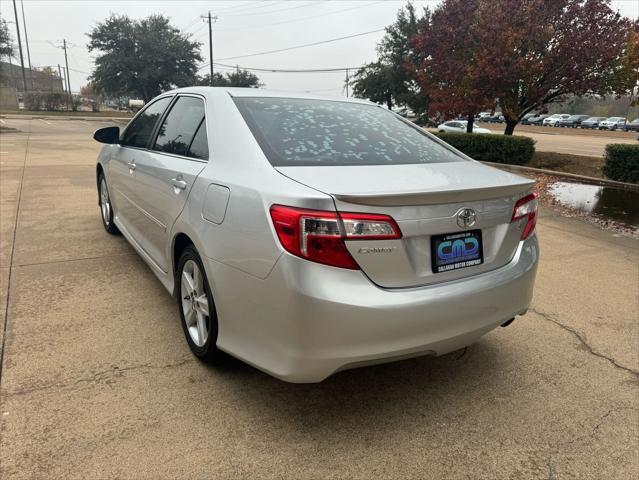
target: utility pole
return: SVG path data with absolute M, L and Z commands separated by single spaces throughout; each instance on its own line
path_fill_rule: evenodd
M 210 82 L 212 86 L 214 72 L 213 57 L 212 33 L 212 24 L 219 18 L 216 16 L 212 16 L 210 10 L 207 15 L 202 15 L 201 18 L 208 22 L 209 30 L 209 45 L 210 67 Z
M 61 68 L 60 64 L 57 65 L 58 69 L 59 77 L 60 77 L 63 89 L 63 93 L 64 91 L 66 94 L 66 89 L 64 81 L 64 77 L 62 75 Z
M 31 89 L 34 90 L 33 77 L 33 72 L 30 57 L 30 51 L 29 47 L 27 31 L 26 26 L 26 20 L 24 12 L 24 7 L 23 0 L 21 0 L 21 5 L 23 21 L 25 39 L 27 54 L 29 68 Z
M 24 62 L 22 50 L 21 40 L 19 26 L 19 22 L 16 4 L 16 0 L 13 0 L 14 13 L 15 17 L 17 36 L 22 73 L 23 85 L 25 95 L 27 91 L 27 87 L 26 76 L 24 66 Z
M 349 70 L 350 69 L 346 68 L 346 96 L 348 99 L 349 95 Z
M 63 41 L 63 46 L 65 57 L 66 72 L 66 76 L 68 91 L 69 95 L 71 95 L 71 90 L 70 79 L 68 63 L 67 52 L 67 44 L 65 38 Z

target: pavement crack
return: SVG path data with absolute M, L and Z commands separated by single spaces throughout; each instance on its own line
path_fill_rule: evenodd
M 583 334 L 575 329 L 560 322 L 548 314 L 540 311 L 534 308 L 529 308 L 530 311 L 540 316 L 545 320 L 550 322 L 569 332 L 578 339 L 581 344 L 585 347 L 588 352 L 592 355 L 606 360 L 616 368 L 632 374 L 636 377 L 639 377 L 639 371 L 621 364 L 617 360 L 598 351 L 587 342 Z
M 124 372 L 129 372 L 143 370 L 165 369 L 174 368 L 190 363 L 194 362 L 194 358 L 187 358 L 176 362 L 161 365 L 147 364 L 134 365 L 125 367 L 114 367 L 96 372 L 89 376 L 80 378 L 66 382 L 60 382 L 38 385 L 21 389 L 4 395 L 5 399 L 29 394 L 34 392 L 71 387 L 85 383 L 104 383 L 109 384 L 115 379 L 123 376 Z
M 22 195 L 26 166 L 29 153 L 30 139 L 30 130 L 26 138 L 24 157 L 21 169 L 20 179 L 17 194 L 17 202 L 15 212 L 15 219 L 11 236 L 11 248 L 9 258 L 9 268 L 7 280 L 6 300 L 4 309 L 2 323 L 3 321 L 2 338 L 0 344 L 0 387 L 2 384 L 3 374 L 4 358 L 6 347 L 6 342 L 8 334 L 8 321 L 11 290 L 11 283 L 13 270 L 12 266 L 15 252 L 15 246 L 21 207 Z
M 555 448 L 562 447 L 562 448 L 568 445 L 571 445 L 576 443 L 587 438 L 593 438 L 597 433 L 599 429 L 607 420 L 613 413 L 629 410 L 635 411 L 639 411 L 639 408 L 635 407 L 625 406 L 623 407 L 618 407 L 609 409 L 605 414 L 601 416 L 595 425 L 591 428 L 589 432 L 567 441 L 559 443 Z

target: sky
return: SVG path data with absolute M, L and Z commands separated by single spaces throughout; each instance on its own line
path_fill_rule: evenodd
M 32 65 L 36 67 L 64 65 L 64 53 L 60 47 L 64 38 L 69 43 L 68 56 L 72 91 L 76 92 L 85 84 L 92 69 L 94 54 L 87 51 L 87 32 L 111 14 L 125 14 L 133 18 L 141 18 L 154 14 L 163 14 L 171 18 L 171 23 L 202 43 L 201 50 L 204 63 L 209 61 L 207 24 L 200 16 L 210 12 L 218 17 L 213 26 L 213 56 L 215 62 L 244 67 L 275 69 L 308 69 L 355 68 L 376 59 L 375 47 L 383 35 L 382 29 L 394 21 L 397 10 L 406 4 L 406 0 L 260 0 L 221 0 L 217 1 L 163 0 L 77 0 L 73 1 L 37 0 L 23 0 Z M 260 78 L 267 88 L 332 95 L 345 95 L 344 87 L 345 71 L 336 72 L 302 73 L 258 72 Z M 611 5 L 623 15 L 632 18 L 639 18 L 639 0 L 612 0 Z M 10 22 L 15 21 L 12 1 L 0 0 L 0 16 Z M 344 37 L 355 35 L 355 37 L 308 47 L 267 54 L 259 53 Z M 418 10 L 425 6 L 433 9 L 442 0 L 412 0 Z M 20 24 L 25 61 L 27 67 L 20 0 L 16 0 Z M 9 29 L 16 40 L 15 23 L 10 23 Z M 208 73 L 208 67 L 205 63 L 199 73 Z M 214 67 L 219 71 L 228 71 L 223 67 Z

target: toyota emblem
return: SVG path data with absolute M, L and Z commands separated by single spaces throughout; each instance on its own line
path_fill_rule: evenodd
M 462 208 L 457 214 L 457 224 L 462 228 L 466 228 L 474 226 L 476 222 L 476 212 L 471 208 Z

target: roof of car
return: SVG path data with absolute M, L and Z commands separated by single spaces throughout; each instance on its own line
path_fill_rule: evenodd
M 302 92 L 281 91 L 258 88 L 224 87 L 215 87 L 199 86 L 197 87 L 188 87 L 172 90 L 172 92 L 191 93 L 198 93 L 202 95 L 206 95 L 215 92 L 225 91 L 233 97 L 250 97 L 273 98 L 287 98 L 310 99 L 358 103 L 372 105 L 378 105 L 367 100 L 349 97 L 330 96 L 318 95 L 310 93 Z

